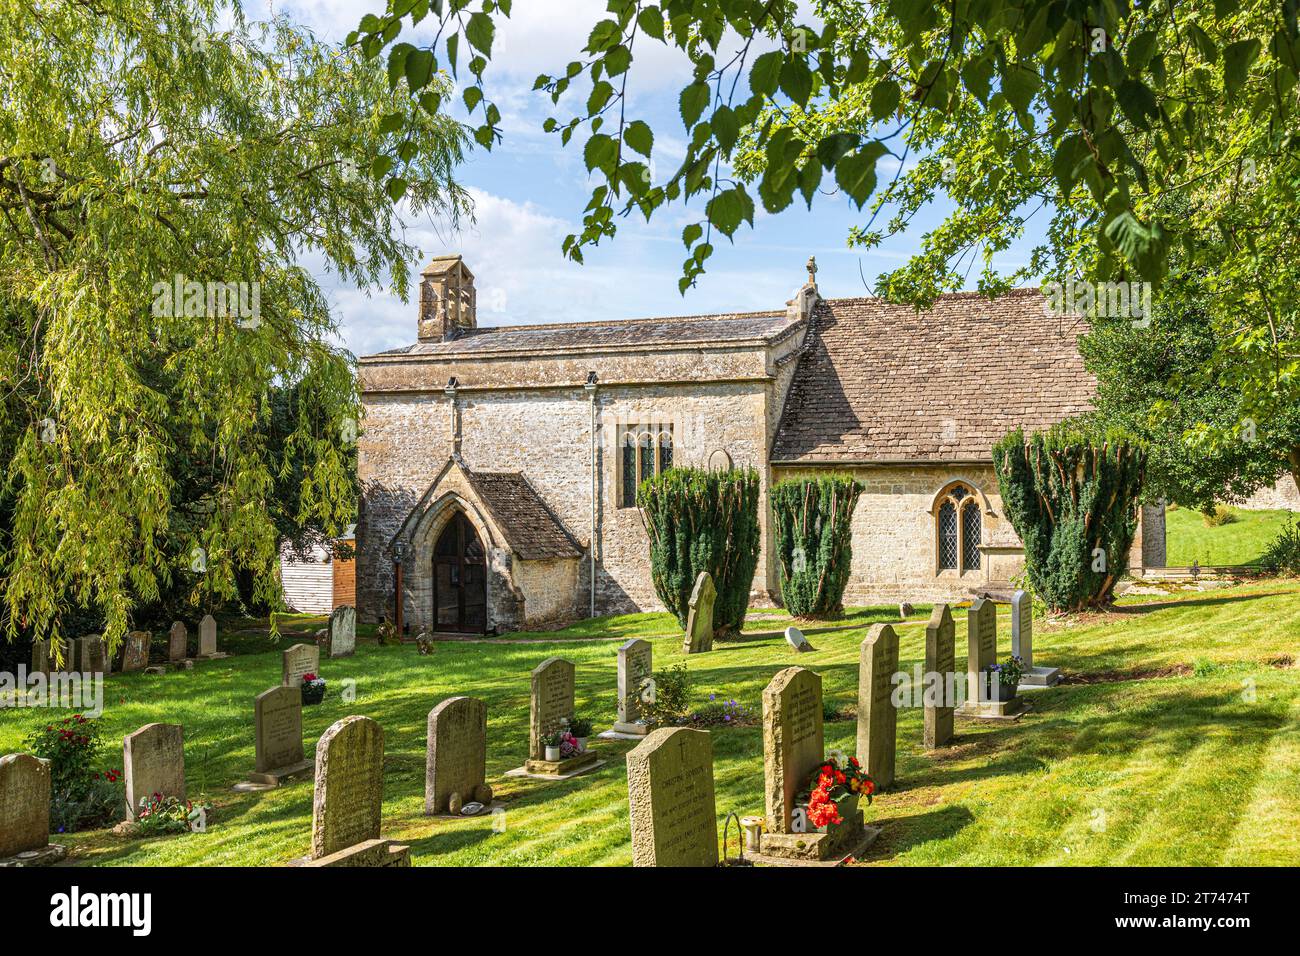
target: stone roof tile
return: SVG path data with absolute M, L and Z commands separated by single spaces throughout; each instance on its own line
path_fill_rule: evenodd
M 493 516 L 514 553 L 525 560 L 582 556 L 584 550 L 546 505 L 529 481 L 520 473 L 471 471 L 467 469 L 467 474 L 476 491 Z

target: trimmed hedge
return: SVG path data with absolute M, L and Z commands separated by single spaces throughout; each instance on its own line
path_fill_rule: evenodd
M 774 484 L 769 495 L 772 506 L 783 603 L 792 615 L 802 618 L 821 618 L 839 614 L 852 563 L 851 521 L 857 502 L 865 488 L 848 474 L 832 474 L 813 478 L 787 479 Z
M 1114 586 L 1126 571 L 1129 553 L 1136 531 L 1147 452 L 1128 437 L 1117 433 L 1101 434 L 1067 421 L 1047 432 L 1027 435 L 1020 429 L 1009 433 L 993 447 L 994 464 L 1004 508 L 1025 547 L 1026 570 L 1032 590 L 1055 612 L 1068 612 L 1107 606 L 1113 601 Z
M 743 625 L 759 554 L 759 475 L 751 468 L 712 471 L 678 466 L 642 482 L 636 496 L 649 539 L 652 580 L 659 598 L 685 628 L 691 592 L 699 572 L 708 570 L 715 584 L 714 626 L 716 634 L 738 633 Z

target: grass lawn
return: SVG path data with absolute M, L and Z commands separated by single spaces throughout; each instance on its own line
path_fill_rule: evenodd
M 1172 567 L 1187 567 L 1196 561 L 1202 566 L 1255 565 L 1281 529 L 1290 512 L 1286 510 L 1250 510 L 1228 508 L 1236 519 L 1227 524 L 1216 527 L 1206 526 L 1202 513 L 1185 507 L 1166 512 L 1167 564 Z
M 1300 640 L 1300 583 L 1277 581 L 1167 599 L 1127 599 L 1116 611 L 1059 625 L 1037 621 L 1036 658 L 1075 675 L 1178 675 L 1063 686 L 1034 694 L 1034 710 L 1016 725 L 958 722 L 955 745 L 930 753 L 921 748 L 921 710 L 899 713 L 898 783 L 866 810 L 883 832 L 864 865 L 1236 865 L 1300 865 L 1300 675 L 1291 660 Z M 324 704 L 304 710 L 308 748 L 331 722 L 354 712 L 378 719 L 386 734 L 384 834 L 411 843 L 415 865 L 625 865 L 631 863 L 624 756 L 631 743 L 593 741 L 609 761 L 593 774 L 556 784 L 501 776 L 524 761 L 528 723 L 528 671 L 551 653 L 576 661 L 578 709 L 605 727 L 615 714 L 615 641 L 576 641 L 573 627 L 564 643 L 443 643 L 425 658 L 412 646 L 382 647 L 361 640 L 355 657 L 322 665 L 332 689 Z M 258 795 L 230 792 L 253 766 L 252 697 L 280 680 L 280 654 L 250 627 L 238 635 L 231 626 L 221 639 L 239 655 L 165 676 L 115 675 L 106 683 L 106 736 L 113 740 L 151 721 L 181 722 L 185 728 L 190 796 L 206 795 L 217 807 L 207 833 L 145 839 L 121 838 L 106 830 L 64 836 L 74 863 L 112 865 L 276 865 L 305 854 L 310 844 L 311 779 Z M 678 637 L 653 638 L 657 667 L 686 660 L 702 702 L 713 691 L 759 711 L 762 689 L 776 671 L 795 662 L 821 673 L 827 699 L 844 708 L 855 701 L 858 648 L 866 628 L 812 636 L 816 652 L 797 656 L 778 638 L 743 639 L 690 658 L 677 654 Z M 488 704 L 488 778 L 507 807 L 504 832 L 493 832 L 491 819 L 432 820 L 422 817 L 426 716 L 439 701 L 454 694 L 477 694 Z M 713 730 L 718 811 L 762 812 L 762 734 L 758 726 Z M 0 711 L 0 753 L 12 752 L 48 712 Z M 583 623 L 584 634 L 656 632 L 661 614 Z M 920 613 L 901 626 L 901 667 L 909 670 L 923 658 L 924 618 Z M 853 750 L 855 724 L 845 719 L 826 724 L 826 746 Z M 320 624 L 299 617 L 283 622 L 282 648 Z M 1008 654 L 1010 622 L 1004 609 L 999 621 L 1000 648 Z M 343 679 L 355 680 L 357 699 L 348 704 L 338 696 Z M 958 665 L 964 660 L 964 612 L 958 612 Z M 878 608 L 861 616 L 889 617 Z

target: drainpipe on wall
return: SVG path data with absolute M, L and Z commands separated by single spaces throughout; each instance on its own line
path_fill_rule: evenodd
M 398 542 L 394 549 L 394 568 L 395 582 L 394 605 L 394 625 L 396 634 L 400 636 L 403 632 L 403 561 L 405 549 L 404 542 Z
M 596 438 L 597 416 L 597 399 L 598 377 L 594 370 L 589 372 L 584 387 L 588 393 L 590 405 L 590 460 L 591 502 L 589 539 L 590 617 L 596 617 L 596 544 L 598 499 L 597 482 L 597 445 Z

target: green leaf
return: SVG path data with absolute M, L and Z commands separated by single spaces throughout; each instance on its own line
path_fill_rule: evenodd
M 879 157 L 884 154 L 885 148 L 877 141 L 873 141 L 854 153 L 843 156 L 836 165 L 836 182 L 849 196 L 860 209 L 874 191 L 877 181 L 875 169 Z
M 416 50 L 411 44 L 402 43 L 394 46 L 389 55 L 387 67 L 387 72 L 390 89 L 395 89 L 399 81 L 404 74 L 406 61 L 409 54 Z
M 822 165 L 814 160 L 805 165 L 799 174 L 798 185 L 809 209 L 810 209 L 822 177 Z
M 651 153 L 654 139 L 652 129 L 642 120 L 633 120 L 624 131 L 624 141 L 630 148 L 643 155 L 649 157 Z
M 1016 112 L 1021 113 L 1027 112 L 1034 96 L 1041 86 L 1041 80 L 1038 74 L 1032 70 L 1017 64 L 1010 64 L 1002 80 L 1002 93 Z
M 703 236 L 703 227 L 697 223 L 690 223 L 684 229 L 682 235 L 682 239 L 684 246 L 688 249 Z
M 613 138 L 605 134 L 594 134 L 588 140 L 584 150 L 584 158 L 588 172 L 599 169 L 612 179 L 614 173 L 614 168 L 617 158 L 617 143 Z
M 680 100 L 680 111 L 684 125 L 688 128 L 692 127 L 700 117 L 710 101 L 710 90 L 707 84 L 700 82 L 695 82 L 682 89 Z
M 389 179 L 386 185 L 385 190 L 387 194 L 394 203 L 398 202 L 403 197 L 407 190 L 408 185 L 406 181 L 399 177 L 394 177 Z
M 789 59 L 782 65 L 780 73 L 780 88 L 790 99 L 801 107 L 806 106 L 812 87 L 812 75 L 805 60 L 801 57 L 794 57 Z
M 467 86 L 463 93 L 463 99 L 468 111 L 472 112 L 483 99 L 483 95 L 482 90 L 477 87 L 471 86 Z
M 470 16 L 465 28 L 465 34 L 469 43 L 475 48 L 490 56 L 495 30 L 494 24 L 490 16 L 480 11 L 474 13 Z
M 407 57 L 404 64 L 405 74 L 409 87 L 412 92 L 418 91 L 428 85 L 432 77 L 434 62 L 434 57 L 432 52 L 428 50 L 412 50 Z
M 740 126 L 735 114 L 728 106 L 719 106 L 712 118 L 711 123 L 713 132 L 725 155 L 729 154 L 739 135 Z
M 872 90 L 869 109 L 873 119 L 879 121 L 886 120 L 894 115 L 901 101 L 901 91 L 897 82 L 891 79 L 884 79 L 875 84 Z
M 1250 38 L 1230 44 L 1224 51 L 1224 74 L 1225 90 L 1228 96 L 1233 96 L 1242 89 L 1246 82 L 1250 68 L 1261 52 L 1261 42 L 1256 38 Z
M 632 61 L 631 51 L 625 45 L 619 45 L 610 50 L 604 57 L 605 73 L 611 77 L 617 76 L 627 71 Z
M 659 40 L 664 40 L 665 36 L 663 14 L 657 6 L 650 5 L 642 9 L 637 17 L 637 24 L 640 30 L 649 36 Z
M 1160 117 L 1159 107 L 1155 97 L 1151 90 L 1139 80 L 1126 79 L 1116 91 L 1116 99 L 1126 117 L 1140 129 L 1148 131 L 1151 127 L 1151 119 Z
M 991 82 L 994 71 L 994 64 L 990 56 L 984 55 L 968 62 L 961 70 L 961 78 L 968 91 L 973 95 L 983 104 L 987 105 Z
M 710 221 L 720 232 L 729 237 L 733 235 L 741 223 L 747 221 L 752 227 L 754 208 L 754 202 L 741 185 L 731 189 L 719 193 L 706 205 L 706 213 Z
M 784 58 L 780 51 L 772 51 L 761 55 L 755 60 L 749 76 L 750 89 L 753 93 L 771 97 L 777 91 Z

